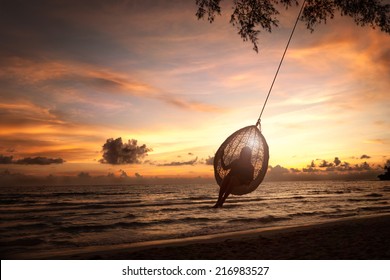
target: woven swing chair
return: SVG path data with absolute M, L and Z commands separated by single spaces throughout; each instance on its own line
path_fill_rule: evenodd
M 250 164 L 254 167 L 253 179 L 248 183 L 235 186 L 231 189 L 231 194 L 238 195 L 244 195 L 256 190 L 264 178 L 268 168 L 269 154 L 269 149 L 266 141 L 259 128 L 262 115 L 275 82 L 289 45 L 297 25 L 299 19 L 305 6 L 306 0 L 304 0 L 300 9 L 283 54 L 269 90 L 256 125 L 247 126 L 235 132 L 224 141 L 217 151 L 214 158 L 214 172 L 215 178 L 219 186 L 221 187 L 224 180 L 231 170 L 226 167 L 231 165 L 232 162 L 240 158 L 240 154 L 244 147 L 249 147 L 251 150 Z
M 261 133 L 257 125 L 251 125 L 238 130 L 228 137 L 222 144 L 217 151 L 214 158 L 214 172 L 215 178 L 219 186 L 221 186 L 224 179 L 229 173 L 230 171 L 223 168 L 224 166 L 228 166 L 235 160 L 239 158 L 242 148 L 248 147 L 252 150 L 251 163 L 254 168 L 254 174 L 252 180 L 249 184 L 245 184 L 234 187 L 231 191 L 231 194 L 238 195 L 242 195 L 247 194 L 255 190 L 263 180 L 268 167 L 269 151 L 267 143 L 264 137 Z

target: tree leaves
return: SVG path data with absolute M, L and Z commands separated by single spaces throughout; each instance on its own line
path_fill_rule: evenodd
M 360 26 L 370 26 L 373 28 L 379 27 L 382 32 L 390 33 L 390 4 L 385 4 L 378 0 L 306 0 L 305 7 L 300 19 L 304 22 L 309 30 L 313 31 L 316 25 L 327 22 L 328 19 L 333 19 L 338 10 L 342 16 L 347 16 L 352 17 L 356 24 Z M 262 29 L 271 33 L 274 27 L 278 27 L 278 17 L 280 8 L 287 8 L 295 4 L 296 5 L 302 4 L 302 1 L 292 0 L 233 0 L 233 12 L 231 15 L 230 23 L 237 28 L 239 34 L 244 41 L 250 41 L 253 45 L 253 49 L 258 53 L 258 37 Z M 221 14 L 220 0 L 196 0 L 196 4 L 198 8 L 196 15 L 199 19 L 203 19 L 207 14 L 207 19 L 211 24 L 217 15 Z

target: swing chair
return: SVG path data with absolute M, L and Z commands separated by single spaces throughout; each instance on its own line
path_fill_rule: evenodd
M 294 32 L 306 1 L 303 1 L 302 5 L 291 33 L 283 54 L 273 80 L 268 93 L 262 109 L 256 124 L 245 127 L 238 130 L 228 137 L 222 144 L 217 151 L 214 158 L 214 175 L 218 185 L 221 187 L 224 179 L 229 174 L 230 170 L 226 169 L 225 167 L 230 165 L 231 163 L 239 158 L 241 150 L 245 147 L 249 147 L 252 152 L 250 161 L 254 168 L 253 179 L 248 183 L 242 184 L 231 189 L 231 194 L 238 195 L 244 195 L 252 192 L 257 189 L 263 180 L 268 169 L 269 153 L 269 149 L 265 138 L 262 134 L 260 129 L 261 125 L 261 117 L 273 87 Z
M 243 195 L 254 191 L 261 183 L 266 173 L 268 167 L 269 153 L 267 142 L 261 133 L 257 125 L 251 125 L 238 130 L 226 139 L 215 154 L 214 161 L 214 173 L 217 183 L 221 186 L 223 180 L 229 172 L 229 170 L 224 169 L 223 166 L 228 166 L 235 160 L 239 158 L 242 148 L 248 147 L 252 150 L 251 161 L 254 168 L 254 173 L 252 181 L 248 184 L 243 184 L 232 189 L 231 193 L 235 195 Z

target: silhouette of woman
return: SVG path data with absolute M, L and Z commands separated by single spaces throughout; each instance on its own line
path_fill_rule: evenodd
M 222 206 L 227 198 L 230 194 L 233 188 L 242 185 L 249 184 L 253 179 L 254 172 L 254 168 L 251 163 L 252 151 L 249 147 L 245 146 L 241 150 L 239 158 L 226 165 L 222 159 L 221 163 L 224 170 L 230 170 L 229 172 L 223 180 L 220 188 L 218 200 L 214 206 L 214 208 L 218 208 Z

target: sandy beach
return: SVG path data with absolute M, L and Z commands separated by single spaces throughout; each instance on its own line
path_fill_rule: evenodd
M 319 224 L 285 228 L 275 228 L 267 230 L 262 229 L 191 238 L 149 242 L 124 246 L 120 248 L 97 248 L 84 252 L 43 257 L 53 259 L 157 259 L 162 260 L 171 259 L 299 259 L 317 260 L 322 259 L 390 259 L 390 215 L 349 218 L 336 221 Z

